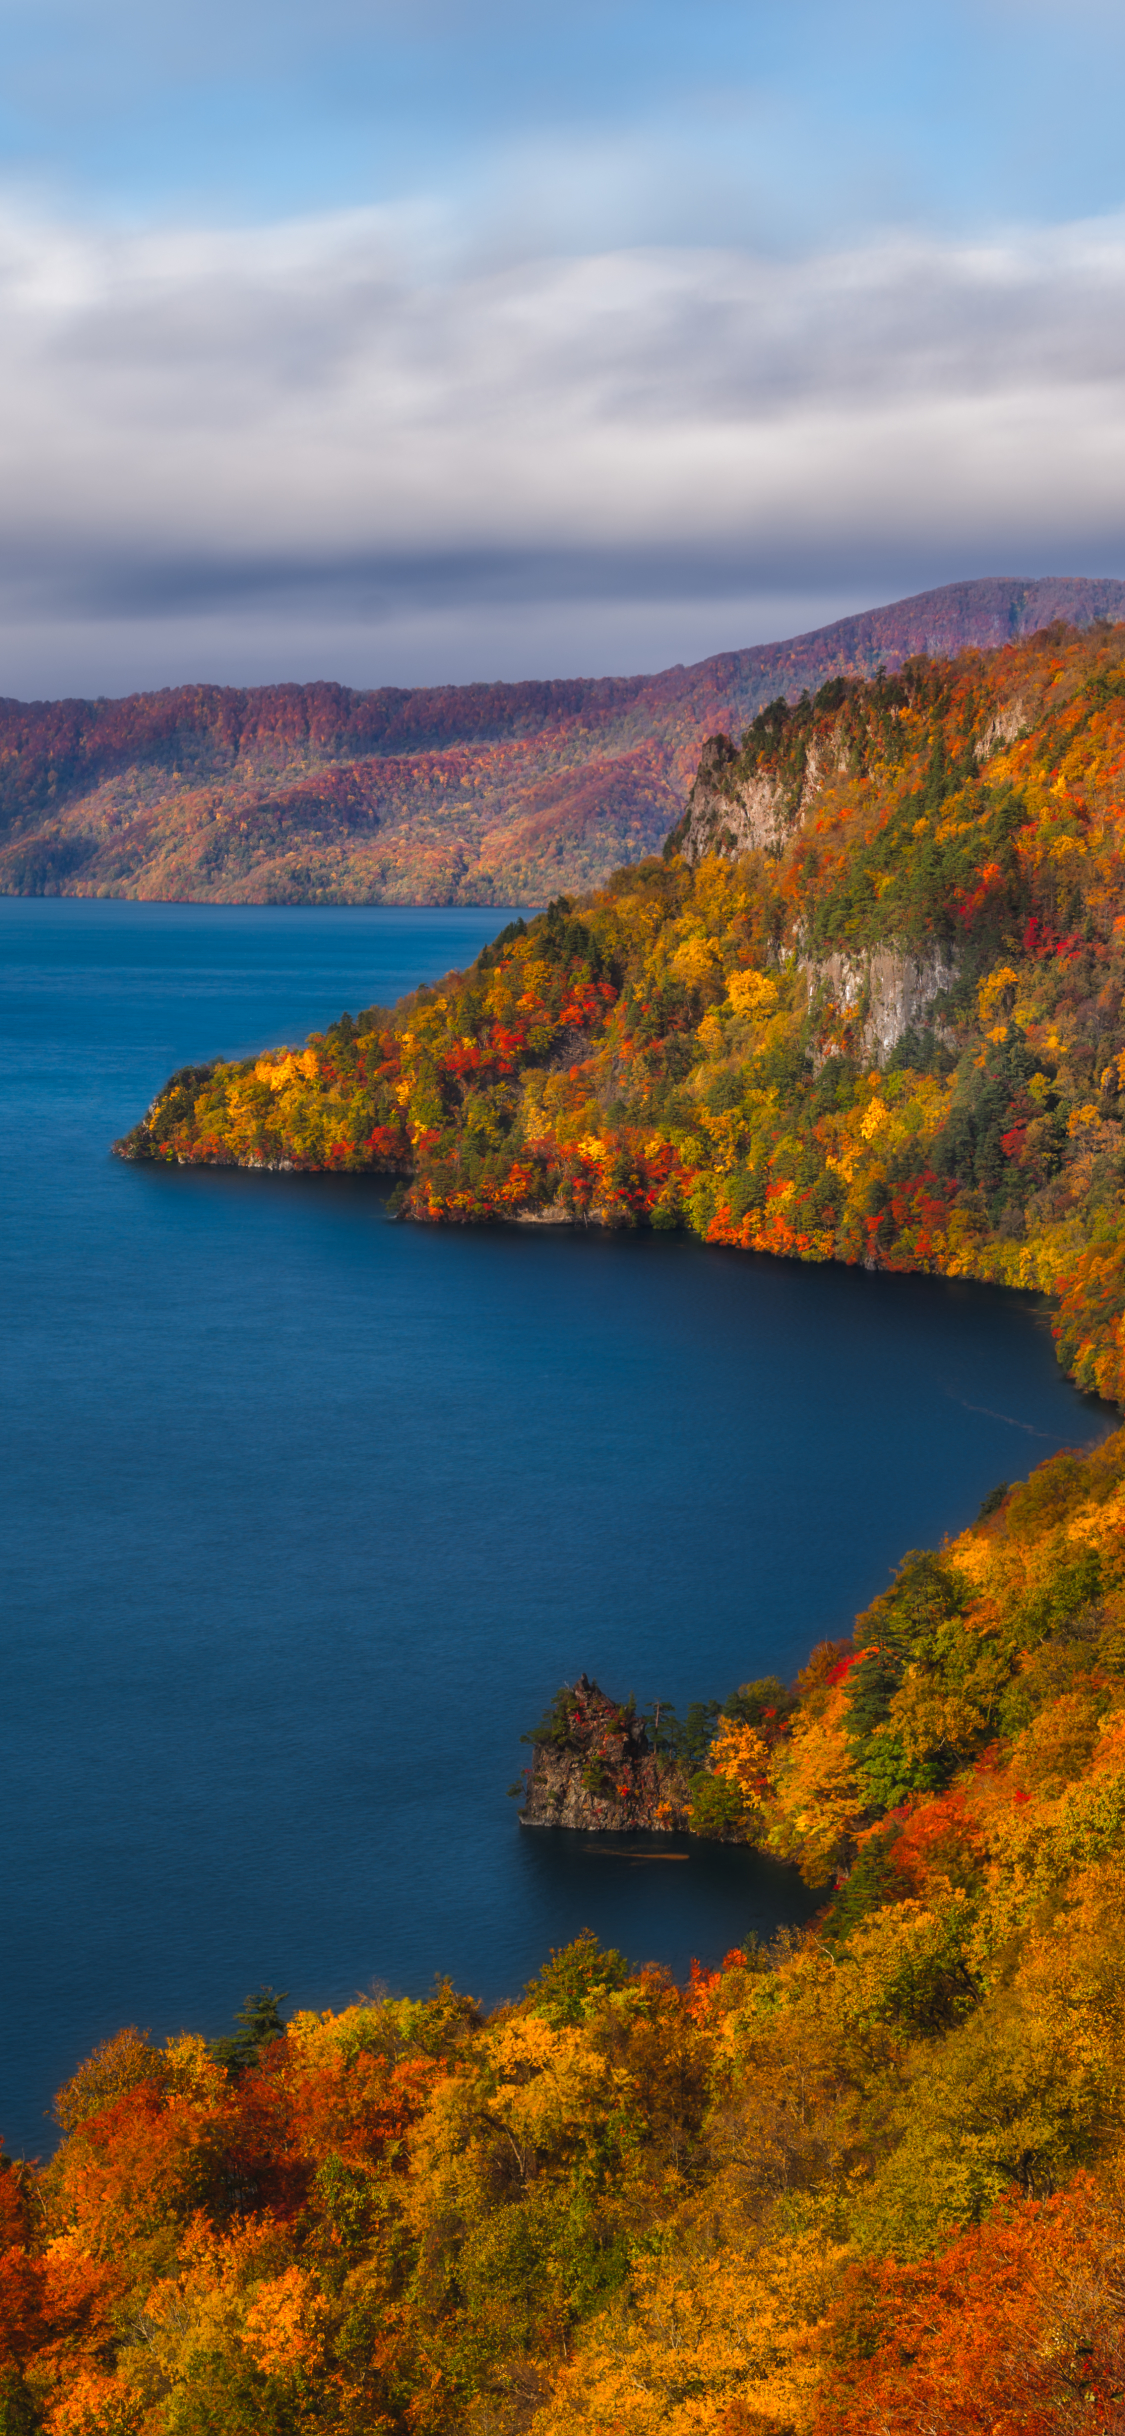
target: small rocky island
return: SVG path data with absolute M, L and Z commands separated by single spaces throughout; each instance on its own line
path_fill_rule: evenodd
M 531 1764 L 512 1791 L 526 1793 L 519 1824 L 528 1827 L 559 1827 L 607 1832 L 681 1832 L 688 1826 L 692 1794 L 682 1761 L 672 1747 L 660 1749 L 660 1705 L 648 1717 L 638 1713 L 633 1699 L 623 1704 L 609 1697 L 583 1673 L 573 1687 L 562 1686 L 539 1726 L 523 1737 L 534 1749 Z

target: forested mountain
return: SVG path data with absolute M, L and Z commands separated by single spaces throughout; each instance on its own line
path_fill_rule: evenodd
M 338 2014 L 301 2012 L 284 2027 L 272 1990 L 250 2000 L 233 2038 L 181 2034 L 161 2046 L 126 2028 L 79 2068 L 56 2102 L 63 2143 L 46 2169 L 0 2162 L 0 2425 L 13 2436 L 774 2436 L 1104 2436 L 1121 2429 L 1125 2362 L 1125 1430 L 1091 1456 L 1056 1456 L 938 1555 L 914 1553 L 847 1640 L 818 1647 L 795 1688 L 752 1683 L 731 1703 L 698 1784 L 753 1839 L 791 1857 L 824 1895 L 820 1918 L 765 1950 L 750 1942 L 682 1988 L 581 1936 L 490 2018 L 446 1983 L 426 2002 L 372 1995 Z
M 986 580 L 944 587 L 782 643 L 733 652 L 648 677 L 355 692 L 329 683 L 238 689 L 197 684 L 117 701 L 0 704 L 0 891 L 238 902 L 522 903 L 593 885 L 617 865 L 651 853 L 681 811 L 705 736 L 741 729 L 770 699 L 899 665 L 911 655 L 993 646 L 1064 616 L 1078 624 L 1125 615 L 1125 584 L 1110 579 Z
M 1125 2390 L 1125 1431 L 986 1496 L 976 1525 L 939 1551 L 913 1551 L 847 1640 L 818 1644 L 798 1682 L 712 1686 L 651 1757 L 636 1722 L 581 1680 L 531 1735 L 607 1806 L 666 1793 L 665 1752 L 696 1832 L 745 1839 L 790 1863 L 823 1898 L 812 1926 L 695 1972 L 684 1989 L 581 1936 L 491 2017 L 443 1982 L 427 2002 L 379 1997 L 283 2023 L 272 1991 L 259 1992 L 232 2038 L 116 2036 L 80 2067 L 57 2101 L 63 2142 L 47 2167 L 0 2165 L 0 2428 L 25 2436 L 945 2436 L 1121 2436 Z M 667 850 L 505 929 L 468 972 L 253 1061 L 181 1072 L 120 1149 L 133 1158 L 397 1172 L 402 1208 L 421 1221 L 686 1225 L 725 1246 L 997 1279 L 1055 1295 L 1062 1355 L 1084 1385 L 1125 1400 L 1125 628 L 1053 626 L 1027 640 L 771 701 L 735 736 L 713 736 Z M 541 1764 L 531 1802 L 560 1788 Z
M 581 901 L 559 896 L 533 922 L 511 925 L 465 975 L 248 1064 L 217 1064 L 178 1075 L 120 1148 L 129 1158 L 385 1170 L 403 1177 L 407 1214 L 450 1224 L 493 1219 L 691 1227 L 709 1241 L 790 1256 L 979 1278 L 1055 1294 L 1061 1357 L 1082 1385 L 1125 1400 L 1125 627 L 1057 628 L 991 653 L 907 662 L 896 676 L 831 680 L 813 698 L 760 711 L 741 740 L 709 743 L 689 806 L 661 857 L 642 860 Z

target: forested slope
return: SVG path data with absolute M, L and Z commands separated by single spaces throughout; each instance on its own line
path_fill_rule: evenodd
M 922 649 L 943 654 L 1029 632 L 1062 613 L 1080 624 L 1125 613 L 1125 584 L 1113 579 L 986 580 L 950 585 L 781 643 L 732 652 L 654 676 L 357 692 L 331 683 L 250 688 L 190 685 L 117 701 L 0 702 L 0 891 L 233 902 L 526 903 L 590 885 L 657 846 L 682 807 L 703 738 L 717 727 L 741 727 L 771 697 L 817 686 L 833 675 L 869 675 Z
M 1125 2377 L 1125 1431 L 1088 1456 L 1054 1458 L 943 1551 L 912 1555 L 848 1641 L 819 1647 L 792 1694 L 748 1685 L 713 1746 L 712 1781 L 740 1801 L 746 1829 L 798 1861 L 826 1903 L 812 1929 L 737 1950 L 681 1988 L 584 1938 L 551 1958 L 519 2000 L 489 2015 L 445 1985 L 426 2003 L 374 1995 L 337 2014 L 299 2013 L 284 2029 L 269 1991 L 250 2004 L 238 2036 L 213 2044 L 187 2033 L 159 2046 L 126 2029 L 80 2068 L 57 2102 L 63 2142 L 47 2167 L 0 2166 L 0 2422 L 9 2436 L 518 2436 L 1066 2436 L 1121 2429 Z
M 131 1158 L 380 1170 L 403 1177 L 408 1215 L 456 1224 L 505 1217 L 691 1228 L 709 1241 L 790 1256 L 987 1279 L 1056 1296 L 1061 1357 L 1081 1385 L 1120 1400 L 1125 1389 L 1125 626 L 1080 633 L 1061 627 L 992 653 L 907 663 L 898 676 L 830 681 L 813 699 L 767 705 L 737 744 L 709 745 L 687 812 L 665 848 L 578 902 L 564 897 L 504 933 L 467 974 L 250 1063 L 197 1068 L 175 1077 L 120 1150 Z
M 378 1996 L 283 2024 L 265 1997 L 232 2042 L 122 2034 L 82 2067 L 58 2101 L 63 2143 L 47 2166 L 0 2169 L 3 2413 L 15 2436 L 572 2436 L 1110 2436 L 1125 2411 L 1125 1430 L 986 1498 L 978 1523 L 940 1551 L 912 1551 L 848 1640 L 818 1645 L 797 1684 L 747 1683 L 677 1748 L 696 1832 L 744 1838 L 788 1861 L 824 1898 L 814 1926 L 696 1971 L 686 1989 L 580 1938 L 494 2015 L 444 1985 L 426 2003 Z M 463 976 L 258 1060 L 180 1074 L 123 1148 L 130 1157 L 397 1171 L 406 1208 L 425 1220 L 687 1225 L 725 1245 L 997 1278 L 1057 1295 L 1063 1354 L 1084 1384 L 1125 1395 L 1124 914 L 1125 630 L 1055 629 L 1029 641 L 766 707 L 743 738 L 713 747 L 667 852 L 507 933 Z M 612 1796 L 627 1728 L 577 1686 L 539 1730 Z

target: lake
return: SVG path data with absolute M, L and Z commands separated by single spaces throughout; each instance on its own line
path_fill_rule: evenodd
M 510 1994 L 579 1927 L 680 1971 L 808 1907 L 791 1874 L 728 1848 L 605 1846 L 590 1838 L 521 1833 L 506 1790 L 527 1755 L 519 1743 L 559 1683 L 587 1670 L 614 1694 L 683 1702 L 800 1665 L 817 1638 L 846 1630 L 908 1546 L 931 1545 L 972 1518 L 984 1493 L 1056 1448 L 1100 1439 L 1114 1419 L 1063 1381 L 1040 1304 L 988 1288 L 770 1261 L 667 1237 L 509 1229 L 440 1232 L 386 1223 L 385 1188 L 367 1179 L 128 1168 L 108 1153 L 174 1067 L 215 1054 L 249 1054 L 464 964 L 510 917 L 507 909 L 247 909 L 0 899 L 4 1205 L 5 1759 L 0 1796 L 6 1887 L 1 2130 L 10 2148 L 48 2150 L 50 2094 L 94 2042 L 122 2024 L 221 2031 L 248 1990 L 269 1981 L 302 2005 L 338 2005 L 373 1983 L 422 1994 L 440 1971 L 490 2003 Z

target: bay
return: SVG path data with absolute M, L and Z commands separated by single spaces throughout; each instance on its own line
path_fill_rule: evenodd
M 845 1630 L 909 1545 L 932 1545 L 970 1520 L 984 1492 L 1060 1446 L 1100 1439 L 1113 1420 L 1059 1374 L 1042 1305 L 988 1288 L 769 1262 L 675 1238 L 505 1229 L 441 1233 L 386 1223 L 384 1190 L 371 1180 L 129 1168 L 108 1151 L 177 1064 L 256 1051 L 464 964 L 509 917 L 507 909 L 248 909 L 0 899 L 3 1219 L 4 1744 L 0 1820 L 6 1887 L 0 2132 L 28 2154 L 50 2148 L 49 2094 L 96 2040 L 130 2019 L 155 2031 L 223 2029 L 248 1989 L 269 1981 L 302 2005 L 340 2004 L 371 1983 L 421 1994 L 440 1971 L 490 2003 L 514 1993 L 556 1945 L 588 1924 L 632 1956 L 684 1969 L 809 1908 L 792 1874 L 730 1849 L 520 1833 L 506 1790 L 526 1755 L 518 1740 L 559 1684 L 585 1669 L 612 1691 L 685 1703 L 767 1671 L 793 1672 L 820 1636 Z

